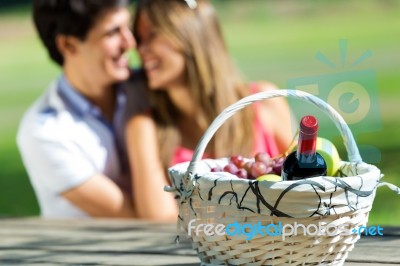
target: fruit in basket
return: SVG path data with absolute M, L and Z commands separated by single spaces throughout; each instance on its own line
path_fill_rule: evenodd
M 327 175 L 330 176 L 334 176 L 337 172 L 339 169 L 341 160 L 339 156 L 339 154 L 334 144 L 329 140 L 324 138 L 318 137 L 317 139 L 316 150 L 324 159 L 327 165 Z
M 248 179 L 248 173 L 244 168 L 240 168 L 235 174 L 240 178 L 244 179 Z
M 271 181 L 281 181 L 276 179 L 276 177 L 273 178 L 269 175 L 280 175 L 282 166 L 284 159 L 283 157 L 271 158 L 267 153 L 263 152 L 259 152 L 251 159 L 247 159 L 240 155 L 232 155 L 229 159 L 228 164 L 223 167 L 215 167 L 211 168 L 211 172 L 220 172 L 222 171 L 230 173 L 237 176 L 238 178 L 247 179 L 256 179 L 262 176 L 268 175 Z
M 248 173 L 250 173 L 253 162 L 249 161 L 245 163 L 243 167 Z
M 211 172 L 220 172 L 224 170 L 222 168 L 217 166 L 218 167 L 215 167 L 211 168 Z
M 237 166 L 239 168 L 243 168 L 245 161 L 244 162 L 244 157 L 240 155 L 234 155 L 230 157 L 230 162 L 231 162 Z
M 270 181 L 275 182 L 282 181 L 282 179 L 280 175 L 272 174 L 265 174 L 267 175 L 263 175 L 256 178 L 257 181 Z
M 231 162 L 227 164 L 223 169 L 223 171 L 228 172 L 232 174 L 237 174 L 235 173 L 239 170 L 238 167 L 233 163 Z
M 256 177 L 255 178 L 266 174 L 272 171 L 272 169 L 271 167 L 266 165 L 266 164 L 262 162 L 257 161 L 252 164 L 250 173 L 252 177 Z
M 270 165 L 272 161 L 270 156 L 267 153 L 263 152 L 259 152 L 255 155 L 254 160 L 255 158 L 255 162 L 261 162 L 265 164 L 267 166 L 269 166 Z
M 285 158 L 283 157 L 278 157 L 273 160 L 272 168 L 272 172 L 277 175 L 281 175 L 281 172 L 282 168 Z

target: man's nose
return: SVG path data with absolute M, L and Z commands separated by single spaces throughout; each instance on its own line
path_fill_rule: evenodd
M 130 49 L 136 47 L 136 42 L 133 35 L 132 31 L 128 28 L 122 31 L 122 35 L 123 43 L 125 49 Z

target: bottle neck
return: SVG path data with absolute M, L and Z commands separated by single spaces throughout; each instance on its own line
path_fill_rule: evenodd
M 305 132 L 301 130 L 300 130 L 298 142 L 297 157 L 299 163 L 304 164 L 309 164 L 315 162 L 316 158 L 317 132 L 311 133 Z

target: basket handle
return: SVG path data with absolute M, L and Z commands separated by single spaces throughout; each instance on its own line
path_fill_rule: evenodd
M 248 105 L 261 100 L 278 97 L 287 97 L 296 98 L 313 104 L 326 113 L 328 116 L 335 124 L 342 136 L 347 151 L 349 162 L 362 162 L 362 159 L 355 141 L 350 129 L 347 124 L 337 111 L 330 106 L 330 105 L 314 95 L 298 90 L 274 90 L 272 91 L 259 92 L 246 97 L 229 106 L 222 111 L 213 121 L 201 138 L 194 151 L 192 159 L 187 169 L 187 173 L 196 172 L 197 164 L 201 159 L 207 145 L 215 133 L 227 119 L 234 115 L 234 114 Z

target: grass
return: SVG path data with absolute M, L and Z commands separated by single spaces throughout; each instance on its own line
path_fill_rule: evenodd
M 288 81 L 297 78 L 339 74 L 344 72 L 368 70 L 375 71 L 379 98 L 381 128 L 358 132 L 354 132 L 358 143 L 373 145 L 380 151 L 381 160 L 376 164 L 385 175 L 385 181 L 400 185 L 400 165 L 398 161 L 400 154 L 400 125 L 397 113 L 400 96 L 400 55 L 398 48 L 400 44 L 400 1 L 365 1 L 361 2 L 333 1 L 256 1 L 222 0 L 214 2 L 221 20 L 228 47 L 247 80 L 269 80 L 281 87 L 286 87 Z M 15 137 L 19 121 L 26 108 L 42 93 L 52 79 L 60 73 L 59 69 L 50 61 L 33 29 L 27 6 L 14 11 L 1 11 L 0 16 L 1 53 L 0 68 L 0 164 L 0 216 L 18 216 L 37 215 L 39 211 L 34 194 L 15 144 Z M 373 209 L 370 215 L 370 224 L 391 225 L 400 225 L 399 197 L 386 188 L 379 188 L 377 194 Z M 341 63 L 339 44 L 340 39 L 347 39 L 347 50 L 345 64 Z M 335 64 L 337 68 L 332 68 L 315 59 L 316 52 L 321 52 Z M 371 50 L 373 55 L 356 67 L 350 66 L 367 50 Z M 344 158 L 345 153 L 338 137 L 333 138 Z M 133 65 L 138 64 L 135 59 Z

